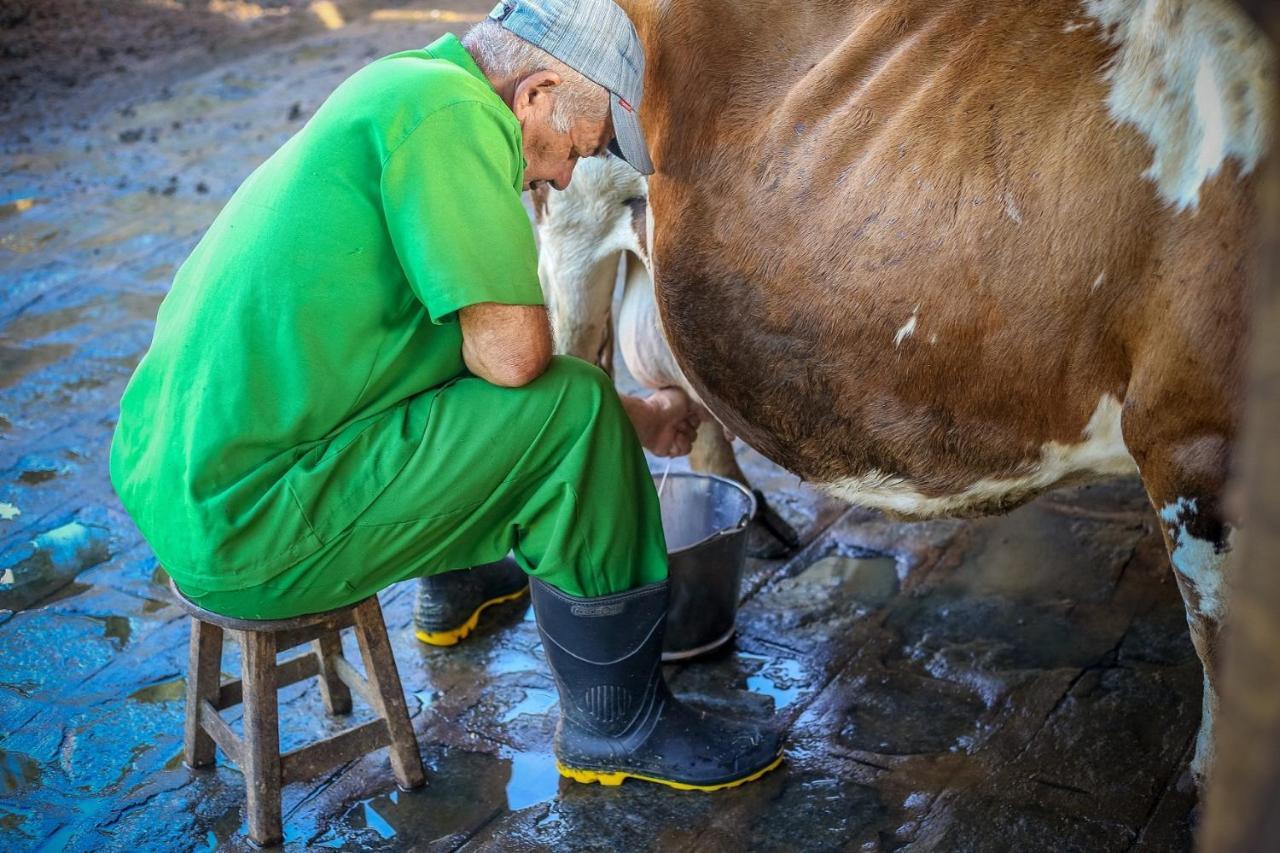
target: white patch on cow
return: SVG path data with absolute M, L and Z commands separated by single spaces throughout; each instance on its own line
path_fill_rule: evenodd
M 1037 458 L 1027 462 L 1024 472 L 1014 477 L 982 479 L 952 495 L 926 496 L 911 482 L 898 475 L 875 470 L 822 485 L 825 490 L 849 503 L 921 518 L 954 514 L 1012 499 L 1021 499 L 1048 489 L 1074 475 L 1110 476 L 1134 473 L 1136 466 L 1124 443 L 1121 428 L 1121 403 L 1115 396 L 1104 394 L 1084 428 L 1081 442 L 1067 444 L 1051 441 L 1044 443 Z
M 1090 293 L 1095 291 L 1105 282 L 1105 271 L 1099 273 L 1097 277 L 1090 286 Z
M 929 343 L 932 345 L 936 345 L 938 338 L 936 333 L 932 333 L 929 337 Z
M 11 520 L 17 517 L 22 512 L 17 506 L 6 502 L 0 502 L 0 520 Z
M 1220 549 L 1212 542 L 1193 536 L 1188 529 L 1188 524 L 1198 511 L 1196 498 L 1180 498 L 1164 506 L 1159 513 L 1172 543 L 1171 562 L 1175 570 L 1187 580 L 1196 591 L 1199 599 L 1197 615 L 1220 620 L 1225 612 L 1224 577 L 1223 566 L 1231 549 L 1235 531 L 1229 531 L 1226 546 Z
M 1005 190 L 1004 197 L 1004 206 L 1005 212 L 1008 216 L 1015 224 L 1020 225 L 1023 223 L 1023 218 L 1012 193 Z
M 1167 504 L 1160 511 L 1160 518 L 1171 525 L 1177 523 L 1183 514 L 1193 514 L 1197 511 L 1198 499 L 1179 497 L 1173 503 Z
M 894 345 L 896 349 L 905 339 L 913 334 L 917 326 L 919 305 L 917 305 L 904 325 L 898 329 L 894 337 Z
M 1220 548 L 1189 533 L 1188 526 L 1199 510 L 1197 498 L 1179 497 L 1159 509 L 1159 518 L 1164 523 L 1172 545 L 1171 562 L 1175 570 L 1196 593 L 1196 601 L 1186 600 L 1187 622 L 1202 654 L 1205 650 L 1200 646 L 1205 628 L 1204 619 L 1211 619 L 1221 625 L 1226 610 L 1226 562 L 1234 545 L 1235 529 L 1228 530 L 1225 547 Z M 1200 779 L 1212 762 L 1214 715 L 1219 700 L 1206 671 L 1203 684 L 1202 720 L 1190 769 Z
M 1268 149 L 1274 99 L 1274 57 L 1266 38 L 1236 5 L 1226 0 L 1083 0 L 1084 11 L 1102 25 L 1103 36 L 1116 50 L 1104 73 L 1110 88 L 1106 103 L 1113 119 L 1137 127 L 1152 147 L 1152 163 L 1143 175 L 1153 181 L 1160 196 L 1178 210 L 1196 209 L 1202 184 L 1219 172 L 1227 158 L 1236 158 L 1245 174 L 1254 169 Z
M 1068 20 L 1063 28 L 1063 32 L 1068 33 L 1074 32 L 1078 30 L 1087 28 L 1093 25 L 1093 22 L 1087 21 L 1078 22 L 1073 20 Z
M 1218 698 L 1206 671 L 1203 675 L 1202 700 L 1202 718 L 1196 741 L 1196 748 L 1189 767 L 1197 779 L 1203 779 L 1205 773 L 1212 764 L 1211 756 L 1214 745 L 1214 721 Z
M 1194 101 L 1202 132 L 1200 147 L 1194 171 L 1207 177 L 1215 173 L 1225 157 L 1227 130 L 1222 100 L 1223 94 L 1219 87 L 1212 62 L 1208 56 L 1200 60 L 1194 87 Z

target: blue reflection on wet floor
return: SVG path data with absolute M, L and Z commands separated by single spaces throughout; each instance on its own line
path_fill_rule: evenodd
M 534 752 L 515 752 L 505 756 L 511 760 L 511 776 L 506 788 L 508 808 L 513 811 L 532 805 L 554 799 L 558 793 L 560 777 L 556 768 L 554 755 L 550 753 Z
M 781 709 L 791 704 L 804 690 L 807 680 L 802 666 L 798 661 L 787 658 L 769 658 L 762 656 L 739 652 L 739 658 L 763 661 L 763 668 L 755 674 L 747 677 L 746 684 L 748 690 L 773 697 L 776 709 Z

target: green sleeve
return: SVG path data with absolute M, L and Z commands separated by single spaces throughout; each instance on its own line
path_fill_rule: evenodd
M 388 230 L 407 280 L 435 323 L 451 320 L 459 308 L 482 302 L 522 305 L 542 305 L 543 298 L 537 273 L 537 257 L 531 223 L 521 201 L 524 164 L 518 125 L 493 107 L 468 100 L 450 105 L 431 114 L 387 157 L 381 174 L 381 194 Z

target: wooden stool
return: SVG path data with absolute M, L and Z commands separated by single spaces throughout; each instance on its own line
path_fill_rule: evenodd
M 185 764 L 194 769 L 214 764 L 216 744 L 241 770 L 246 780 L 249 833 L 253 841 L 264 846 L 282 841 L 281 789 L 284 784 L 308 778 L 387 745 L 396 782 L 405 790 L 425 785 L 425 775 L 377 595 L 350 606 L 286 620 L 250 620 L 233 618 L 207 611 L 185 598 L 171 581 L 178 604 L 192 616 L 185 726 Z M 379 714 L 378 718 L 281 755 L 279 749 L 277 689 L 318 675 L 326 711 L 333 715 L 351 713 L 353 689 Z M 221 663 L 224 631 L 239 644 L 242 654 L 242 679 L 221 683 Z M 367 674 L 367 680 L 343 657 L 340 630 L 354 626 Z M 243 738 L 237 737 L 218 711 L 243 702 Z M 277 664 L 276 654 L 310 641 L 313 649 Z

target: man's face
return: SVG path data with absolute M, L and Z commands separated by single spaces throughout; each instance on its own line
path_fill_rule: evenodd
M 602 120 L 576 119 L 567 133 L 555 130 L 550 120 L 555 94 L 560 78 L 552 72 L 540 72 L 518 87 L 513 109 L 522 126 L 523 152 L 527 164 L 524 173 L 525 190 L 543 182 L 560 191 L 569 185 L 574 168 L 580 158 L 599 155 L 605 151 L 613 136 L 611 120 L 607 117 Z

